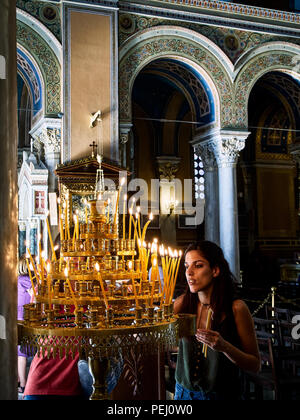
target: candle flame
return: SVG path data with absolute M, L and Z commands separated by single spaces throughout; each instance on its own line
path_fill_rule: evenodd
M 129 270 L 131 270 L 133 265 L 132 261 L 130 261 L 129 260 L 128 265 Z
M 149 216 L 149 220 L 153 220 L 153 213 L 151 212 Z
M 68 268 L 66 268 L 65 267 L 64 272 L 65 277 L 68 277 Z
M 98 273 L 100 271 L 100 267 L 98 261 L 95 265 L 95 268 Z

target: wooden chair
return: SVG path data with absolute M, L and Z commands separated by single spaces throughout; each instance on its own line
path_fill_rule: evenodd
M 264 332 L 261 332 L 257 338 L 260 353 L 261 361 L 261 370 L 259 373 L 245 372 L 245 398 L 247 399 L 264 400 L 264 391 L 268 390 L 274 393 L 273 399 L 278 400 L 278 386 L 275 365 L 274 360 L 272 338 L 269 337 L 269 333 L 266 333 L 266 337 L 262 337 Z M 254 386 L 254 390 L 255 391 L 251 392 L 251 385 Z
M 268 338 L 272 339 L 273 346 L 278 346 L 282 343 L 280 341 L 281 338 L 278 325 L 278 320 L 276 319 L 267 319 L 255 317 L 253 317 L 256 332 L 257 338 Z

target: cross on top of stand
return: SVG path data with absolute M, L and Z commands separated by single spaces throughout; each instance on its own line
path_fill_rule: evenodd
M 95 157 L 95 152 L 97 152 L 98 145 L 97 145 L 95 141 L 93 141 L 93 143 L 88 146 L 91 147 L 92 147 L 92 157 Z

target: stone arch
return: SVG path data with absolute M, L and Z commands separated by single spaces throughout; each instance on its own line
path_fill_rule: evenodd
M 59 53 L 60 49 L 59 44 L 52 33 L 33 17 L 18 9 L 17 12 L 17 41 L 18 45 L 28 52 L 33 58 L 41 72 L 44 82 L 44 95 L 45 99 L 44 108 L 44 112 L 45 116 L 56 116 L 61 110 L 61 67 Z
M 233 92 L 233 65 L 223 51 L 212 42 L 205 37 L 191 30 L 184 28 L 169 26 L 161 26 L 158 28 L 151 28 L 140 32 L 129 38 L 122 48 L 120 54 L 120 68 L 119 72 L 120 76 L 119 90 L 120 110 L 120 123 L 131 123 L 132 116 L 131 101 L 132 88 L 136 77 L 143 67 L 151 62 L 159 58 L 170 58 L 184 62 L 204 77 L 213 93 L 216 109 L 216 124 L 224 128 L 232 126 L 231 118 L 232 114 Z
M 256 48 L 241 57 L 236 65 L 234 89 L 234 113 L 232 119 L 233 124 L 238 128 L 248 128 L 248 104 L 250 92 L 255 84 L 264 74 L 275 71 L 290 73 L 299 76 L 299 66 L 296 66 L 300 56 L 300 46 L 283 42 L 272 42 Z

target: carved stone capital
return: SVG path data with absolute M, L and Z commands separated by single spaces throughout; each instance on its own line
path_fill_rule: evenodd
M 240 135 L 233 133 L 228 133 L 224 135 L 222 133 L 220 136 L 213 140 L 213 144 L 214 152 L 218 166 L 219 167 L 229 167 L 236 166 L 239 156 L 240 152 L 244 149 L 246 140 L 249 134 L 249 133 L 244 134 Z
M 48 129 L 43 129 L 39 137 L 40 141 L 44 144 L 45 150 L 45 154 L 52 153 L 60 153 L 61 143 L 61 130 L 57 128 L 46 128 Z
M 132 124 L 130 123 L 121 123 L 120 126 L 120 143 L 124 145 L 125 144 L 129 141 L 131 131 L 132 127 Z
M 156 158 L 157 162 L 157 168 L 159 175 L 160 179 L 167 179 L 170 181 L 174 180 L 179 169 L 181 160 L 182 159 L 171 156 L 161 156 Z
M 206 171 L 214 171 L 218 167 L 214 151 L 214 144 L 210 141 L 206 142 L 200 143 L 194 146 L 194 150 L 195 154 L 202 158 L 201 159 L 204 167 L 205 172 Z

